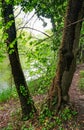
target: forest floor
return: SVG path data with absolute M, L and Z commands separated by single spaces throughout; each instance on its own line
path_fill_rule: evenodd
M 46 118 L 44 123 L 44 127 L 43 128 L 41 122 L 40 125 L 36 116 L 35 116 L 32 121 L 32 119 L 28 121 L 22 121 L 21 119 L 21 115 L 20 104 L 18 100 L 19 99 L 11 99 L 4 103 L 1 103 L 0 106 L 0 130 L 84 130 L 84 92 L 80 91 L 78 87 L 79 77 L 80 79 L 80 74 L 79 74 L 81 70 L 84 70 L 84 64 L 80 65 L 78 65 L 75 73 L 74 74 L 73 80 L 70 88 L 69 93 L 71 101 L 71 102 L 76 109 L 78 113 L 75 118 L 74 116 L 73 119 L 68 121 L 65 121 L 62 127 L 56 126 L 50 128 L 46 126 L 49 126 L 48 118 Z M 34 102 L 38 102 L 40 108 L 40 106 L 43 99 L 44 101 L 45 95 L 38 95 L 32 98 L 36 101 Z M 58 120 L 58 125 L 60 125 L 60 120 Z M 42 119 L 41 121 L 43 121 Z M 33 124 L 35 125 L 32 125 Z
M 78 112 L 77 121 L 77 123 L 81 124 L 81 126 L 80 130 L 84 130 L 84 91 L 81 91 L 78 87 L 80 76 L 80 71 L 83 70 L 84 70 L 84 64 L 80 65 L 78 65 L 75 73 L 74 74 L 74 75 L 71 86 L 69 92 L 69 96 L 70 94 L 71 101 L 74 105 L 76 108 Z

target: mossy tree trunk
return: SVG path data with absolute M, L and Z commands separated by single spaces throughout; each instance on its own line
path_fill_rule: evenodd
M 28 88 L 27 83 L 26 83 L 24 75 L 22 69 L 20 62 L 18 51 L 17 43 L 16 34 L 16 30 L 14 17 L 13 10 L 13 0 L 10 2 L 12 3 L 6 3 L 6 1 L 4 0 L 2 0 L 2 13 L 4 25 L 4 31 L 5 31 L 4 35 L 8 34 L 7 35 L 7 37 L 5 41 L 5 42 L 7 45 L 8 54 L 11 66 L 13 76 L 16 87 L 19 97 L 21 105 L 22 111 L 22 116 L 25 117 L 29 118 L 31 114 L 32 113 L 36 112 L 36 107 L 35 109 L 34 103 L 31 96 L 29 91 Z
M 68 93 L 70 85 L 72 81 L 73 76 L 76 66 L 76 56 L 78 48 L 79 41 L 80 37 L 80 34 L 82 22 L 78 22 L 76 23 L 74 22 L 78 21 L 84 17 L 84 0 L 69 0 L 66 13 L 64 24 L 63 35 L 61 45 L 59 52 L 59 60 L 57 69 L 56 74 L 56 75 L 53 79 L 52 84 L 49 91 L 48 95 L 48 99 L 47 101 L 49 109 L 58 111 L 62 104 L 67 103 L 68 103 L 69 99 Z

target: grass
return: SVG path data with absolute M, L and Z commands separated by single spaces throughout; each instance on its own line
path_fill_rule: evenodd
M 80 70 L 80 75 L 79 86 L 80 90 L 84 91 L 84 70 L 82 70 L 81 72 Z
M 8 100 L 12 97 L 16 98 L 17 97 L 17 93 L 15 87 L 12 88 L 8 87 L 8 88 L 3 90 L 0 94 L 0 103 L 3 102 L 7 101 Z
M 43 94 L 47 92 L 48 87 L 45 87 L 49 84 L 44 80 L 44 77 L 41 77 L 35 80 L 29 81 L 28 84 L 28 88 L 30 92 L 33 96 L 39 94 Z M 0 103 L 3 102 L 7 101 L 8 100 L 12 97 L 14 98 L 18 97 L 15 86 L 11 87 L 13 88 L 9 87 L 8 88 L 3 90 L 0 94 Z

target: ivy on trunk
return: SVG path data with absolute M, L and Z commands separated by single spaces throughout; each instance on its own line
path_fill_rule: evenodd
M 64 24 L 63 34 L 62 39 L 61 46 L 59 52 L 59 60 L 57 69 L 56 74 L 56 75 L 53 79 L 51 86 L 49 90 L 48 98 L 47 103 L 50 110 L 54 110 L 58 111 L 62 105 L 69 102 L 69 97 L 68 93 L 70 85 L 72 81 L 73 76 L 76 66 L 76 56 L 78 48 L 79 41 L 80 37 L 80 33 L 82 22 L 78 22 L 76 23 L 74 22 L 78 21 L 84 17 L 84 1 L 82 0 L 69 0 L 66 13 Z
M 27 117 L 25 118 L 30 118 L 31 114 L 35 112 L 36 112 L 36 107 L 35 109 L 34 103 L 31 96 L 29 91 L 28 88 L 27 83 L 26 83 L 24 75 L 22 69 L 20 62 L 18 51 L 17 43 L 16 34 L 16 30 L 14 17 L 13 10 L 13 2 L 12 4 L 10 3 L 6 3 L 6 0 L 2 0 L 2 13 L 4 25 L 4 35 L 6 35 L 5 43 L 7 44 L 7 49 L 10 62 L 13 76 L 14 78 L 14 80 L 16 87 L 19 97 L 22 110 L 22 116 L 23 118 Z

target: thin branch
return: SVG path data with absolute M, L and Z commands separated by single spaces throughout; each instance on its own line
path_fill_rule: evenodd
M 22 26 L 24 27 L 28 24 L 33 17 L 34 17 L 35 13 L 30 17 L 30 20 L 29 18 L 27 22 L 26 20 L 26 23 Z M 22 30 L 21 31 L 22 33 Z
M 17 29 L 17 31 L 21 29 L 28 28 L 41 33 L 45 35 L 50 38 L 54 36 L 54 35 L 49 36 L 49 35 L 37 29 L 36 29 L 29 27 L 21 27 Z M 67 28 L 71 26 L 80 22 L 84 21 L 84 17 L 83 19 L 81 19 L 70 24 L 65 27 L 60 29 L 57 33 L 58 35 L 60 31 L 62 31 Z
M 68 25 L 64 28 L 63 29 L 67 28 L 73 25 L 81 22 L 84 21 L 84 18 L 81 19 L 76 21 Z
M 16 19 L 20 14 L 22 10 L 21 8 L 19 12 L 15 17 Z
M 30 17 L 30 19 L 22 26 L 24 27 L 28 24 L 33 17 L 34 17 L 35 13 Z M 22 32 L 24 28 L 22 28 L 20 34 L 20 36 Z
M 81 19 L 76 21 L 70 24 L 65 27 L 61 28 L 57 33 L 57 36 L 61 30 L 62 31 L 67 28 L 73 25 L 81 22 L 84 21 L 84 18 Z M 50 38 L 51 38 L 55 35 L 51 35 Z M 80 36 L 83 37 L 84 37 L 84 33 L 83 35 Z
M 29 23 L 31 19 L 35 16 L 36 13 L 35 12 L 25 24 L 24 26 Z
M 45 35 L 50 38 L 52 36 L 50 36 L 44 32 L 41 31 L 37 29 L 29 27 L 21 27 L 17 29 L 17 31 L 21 29 L 26 29 L 24 28 L 28 29 L 27 28 L 41 33 Z
M 32 28 L 34 28 L 34 25 L 37 20 L 38 20 L 38 16 L 34 21 L 32 25 Z M 31 34 L 31 31 L 30 32 Z
M 23 25 L 23 21 L 26 17 L 26 13 L 22 19 L 22 21 L 16 26 L 20 26 Z
M 17 11 L 18 7 L 15 8 L 14 6 L 14 12 Z
M 34 21 L 32 27 L 33 29 L 34 27 L 34 25 L 38 19 L 38 16 Z
M 84 18 L 81 19 L 76 21 L 72 23 L 71 23 L 65 27 L 63 27 L 58 31 L 56 35 L 60 34 L 58 33 L 69 27 L 73 25 L 81 22 L 84 21 Z M 55 36 L 54 35 L 54 34 L 50 36 L 51 37 Z

